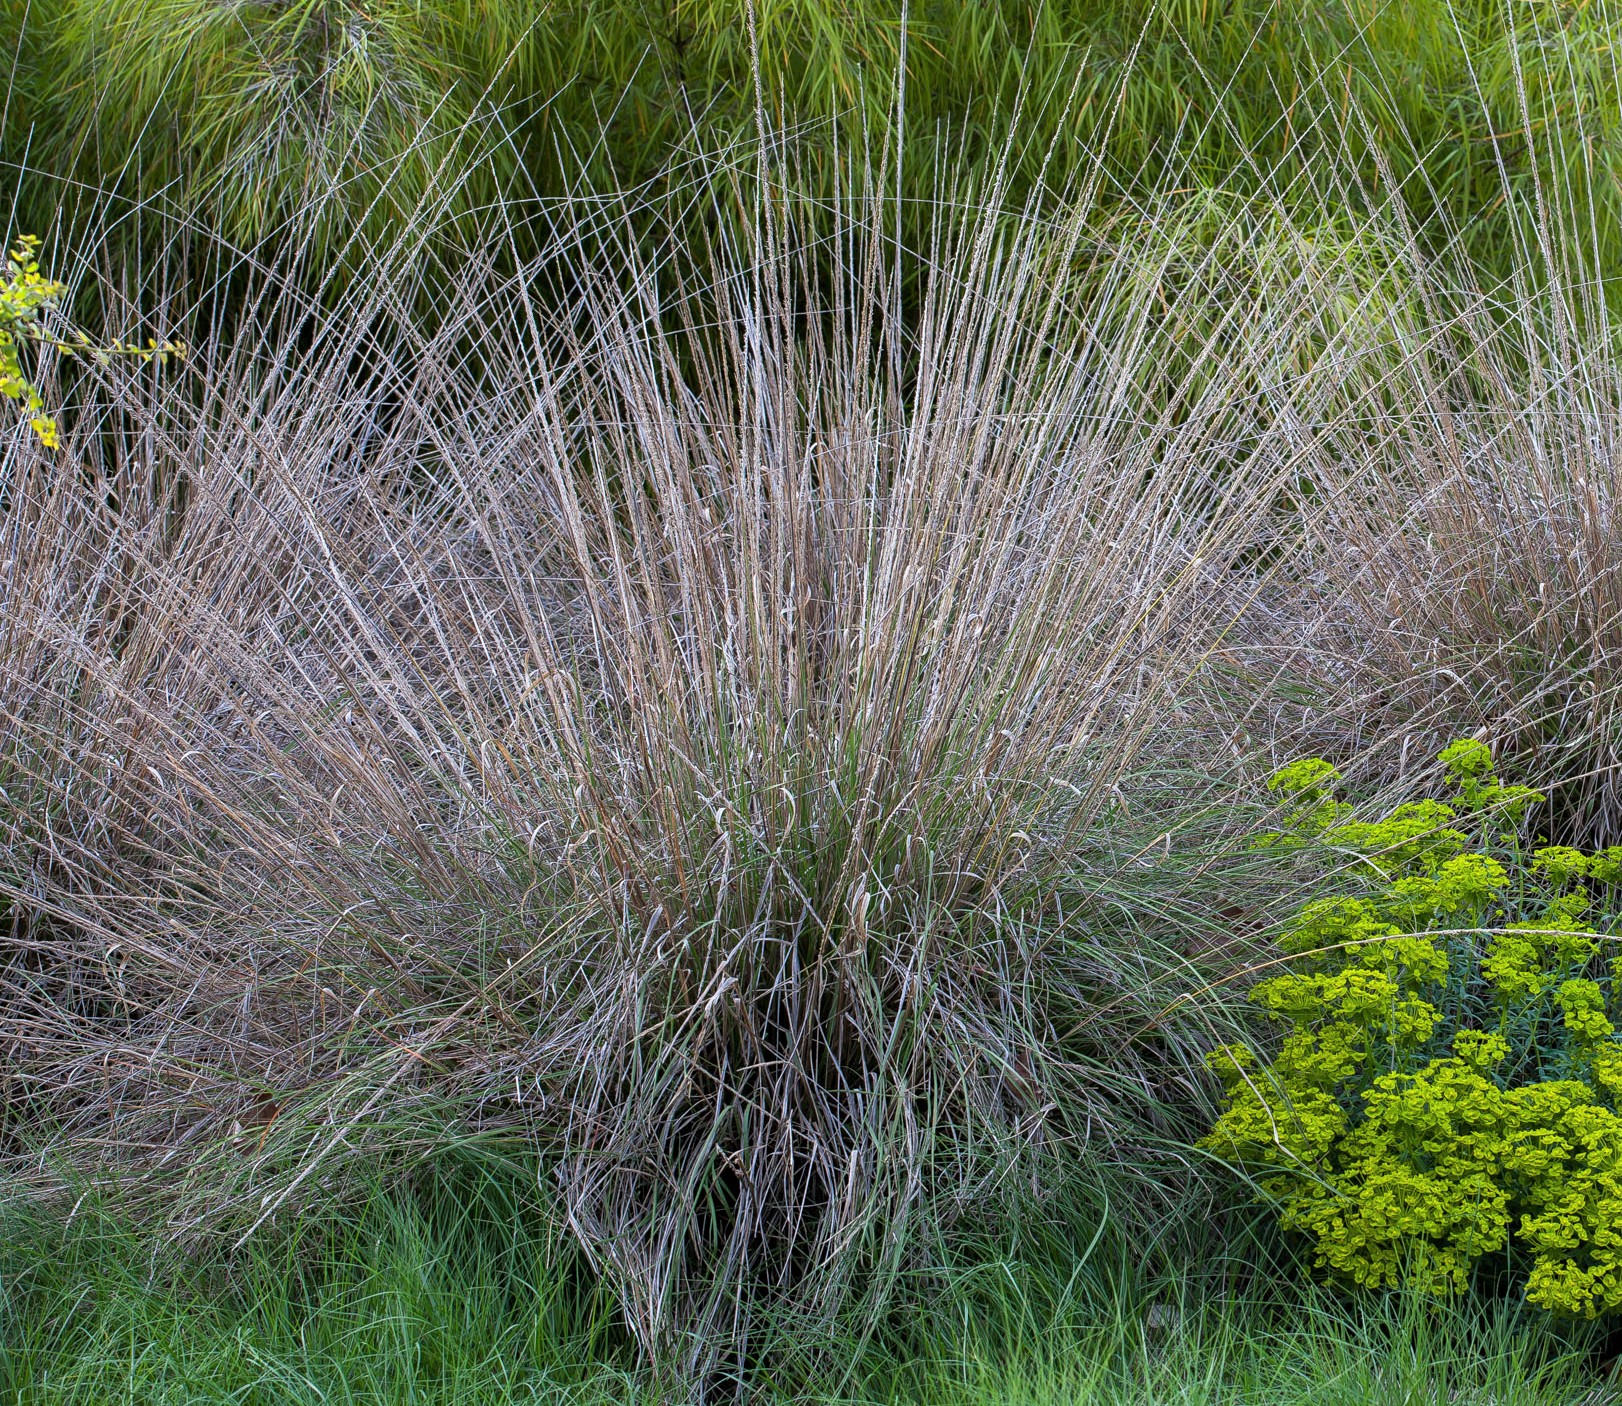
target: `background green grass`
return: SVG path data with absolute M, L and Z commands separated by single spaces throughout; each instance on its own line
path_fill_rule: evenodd
M 0 157 L 20 177 L 13 221 L 46 234 L 62 219 L 94 222 L 153 251 L 198 229 L 240 247 L 313 240 L 326 258 L 359 236 L 371 243 L 433 209 L 444 236 L 466 244 L 494 201 L 520 225 L 565 190 L 681 185 L 691 151 L 753 136 L 759 112 L 801 136 L 802 179 L 828 194 L 842 144 L 906 148 L 905 191 L 927 199 L 942 160 L 1011 160 L 1018 184 L 1066 181 L 1100 163 L 1112 199 L 1130 203 L 1169 185 L 1288 193 L 1295 202 L 1382 207 L 1393 195 L 1436 242 L 1462 233 L 1476 257 L 1499 267 L 1532 237 L 1535 182 L 1562 198 L 1606 265 L 1619 251 L 1617 21 L 1602 1 L 1503 5 L 1491 0 L 1235 0 L 1145 4 L 1138 0 L 991 0 L 987 3 L 779 0 L 752 6 L 711 0 L 577 0 L 537 8 L 517 0 L 254 0 L 17 0 L 0 19 L 0 54 L 11 54 Z
M 224 1259 L 177 1250 L 89 1195 L 67 1217 L 11 1203 L 0 1218 L 4 1348 L 0 1355 L 0 1391 L 21 1406 L 51 1403 L 415 1403 L 474 1406 L 535 1402 L 661 1402 L 682 1395 L 675 1383 L 646 1371 L 616 1326 L 610 1301 L 596 1292 L 503 1176 L 462 1174 L 410 1193 L 379 1194 L 342 1216 L 321 1218 Z M 1445 1303 L 1394 1294 L 1342 1296 L 1286 1280 L 1269 1286 L 1251 1264 L 1227 1264 L 1243 1278 L 1223 1285 L 1222 1265 L 1233 1248 L 1213 1239 L 1192 1275 L 1164 1262 L 1146 1267 L 1106 1247 L 1080 1263 L 1071 1256 L 990 1254 L 931 1285 L 871 1338 L 845 1346 L 837 1376 L 786 1359 L 747 1389 L 751 1400 L 999 1406 L 1110 1406 L 1146 1402 L 1218 1406 L 1399 1406 L 1458 1402 L 1497 1406 L 1564 1406 L 1594 1399 L 1604 1337 L 1500 1301 Z

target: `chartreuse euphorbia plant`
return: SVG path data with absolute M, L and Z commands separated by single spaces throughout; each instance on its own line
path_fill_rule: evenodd
M 35 383 L 26 375 L 20 359 L 20 347 L 25 340 L 67 356 L 86 354 L 103 360 L 118 354 L 148 360 L 185 356 L 185 346 L 177 342 L 150 342 L 144 347 L 130 343 L 97 343 L 79 330 L 67 326 L 53 333 L 42 321 L 43 310 L 54 306 L 67 287 L 42 274 L 36 255 L 38 239 L 20 235 L 5 261 L 5 276 L 0 279 L 0 395 L 21 403 L 35 434 L 48 448 L 57 446 L 57 428 L 54 418 L 45 413 L 43 399 Z
M 1282 933 L 1286 962 L 1254 987 L 1251 999 L 1286 1030 L 1271 1058 L 1246 1044 L 1219 1048 L 1209 1061 L 1226 1086 L 1223 1111 L 1203 1144 L 1251 1171 L 1287 1227 L 1312 1237 L 1318 1265 L 1361 1286 L 1412 1285 L 1437 1294 L 1462 1293 L 1483 1260 L 1524 1273 L 1527 1299 L 1550 1310 L 1589 1317 L 1622 1308 L 1622 1047 L 1613 1025 L 1620 998 L 1612 934 L 1622 929 L 1622 846 L 1591 854 L 1561 846 L 1523 850 L 1519 838 L 1538 793 L 1498 782 L 1487 746 L 1463 740 L 1440 754 L 1453 797 L 1402 804 L 1378 821 L 1358 821 L 1335 796 L 1337 773 L 1321 759 L 1298 762 L 1276 773 L 1270 786 L 1286 808 L 1285 826 L 1262 843 L 1339 851 L 1341 892 L 1306 904 Z

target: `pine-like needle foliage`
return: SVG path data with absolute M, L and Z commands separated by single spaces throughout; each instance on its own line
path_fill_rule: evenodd
M 801 177 L 831 195 L 842 148 L 880 137 L 899 104 L 919 197 L 942 161 L 1011 159 L 1020 183 L 1065 182 L 1100 161 L 1119 196 L 1141 197 L 1177 168 L 1204 186 L 1293 191 L 1308 205 L 1332 195 L 1374 210 L 1394 197 L 1437 234 L 1464 229 L 1477 256 L 1505 267 L 1538 179 L 1590 211 L 1608 258 L 1622 249 L 1616 192 L 1622 125 L 1616 57 L 1621 19 L 1610 4 L 1504 6 L 1494 0 L 1153 2 L 1142 0 L 865 1 L 861 3 L 586 0 L 532 7 L 512 0 L 255 0 L 21 0 L 0 17 L 0 54 L 11 55 L 0 157 L 28 170 L 22 217 L 43 233 L 54 214 L 80 205 L 78 183 L 107 188 L 146 212 L 146 246 L 171 233 L 155 216 L 199 222 L 240 245 L 286 229 L 293 211 L 315 204 L 336 247 L 356 225 L 399 232 L 429 189 L 452 190 L 458 219 L 501 199 L 526 202 L 586 183 L 604 191 L 673 177 L 678 183 L 692 152 L 754 135 L 758 112 L 807 136 Z

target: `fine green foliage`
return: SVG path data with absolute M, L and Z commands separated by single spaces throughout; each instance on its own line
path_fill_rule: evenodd
M 489 171 L 502 150 L 501 136 L 480 114 L 506 93 L 508 60 L 535 19 L 532 7 L 507 0 L 319 0 L 221 5 L 213 0 L 37 0 L 12 12 L 22 73 L 36 78 L 34 111 L 49 118 L 41 128 L 25 127 L 14 114 L 5 137 L 27 142 L 32 166 L 89 182 L 129 201 L 157 201 L 160 208 L 252 246 L 303 214 L 299 237 L 337 250 L 356 237 L 404 227 L 443 191 L 464 210 L 491 193 Z
M 904 193 L 927 200 L 933 173 L 957 158 L 1009 163 L 1022 183 L 1066 180 L 1100 162 L 1122 195 L 1134 201 L 1171 169 L 1185 185 L 1325 195 L 1325 175 L 1353 173 L 1338 195 L 1368 207 L 1395 193 L 1437 236 L 1459 229 L 1486 259 L 1531 243 L 1532 191 L 1562 192 L 1609 259 L 1618 251 L 1617 20 L 1607 5 L 1511 6 L 1480 0 L 1154 4 L 1143 0 L 1005 0 L 967 5 L 950 0 L 794 0 L 752 6 L 714 0 L 577 0 L 539 7 L 510 0 L 315 0 L 224 5 L 208 0 L 33 0 L 8 7 L 0 32 L 14 88 L 0 154 L 32 172 L 29 218 L 43 219 L 76 181 L 173 212 L 240 243 L 296 228 L 326 244 L 398 231 L 431 204 L 463 217 L 499 197 L 535 214 L 533 198 L 586 184 L 601 190 L 679 175 L 689 148 L 753 135 L 762 110 L 779 129 L 810 133 L 804 177 L 831 193 L 841 144 L 900 136 L 909 154 Z M 897 104 L 905 108 L 900 132 L 886 130 Z
M 1227 1090 L 1224 1109 L 1204 1145 L 1261 1173 L 1260 1188 L 1280 1208 L 1283 1225 L 1312 1237 L 1317 1264 L 1362 1286 L 1409 1285 L 1438 1295 L 1464 1291 L 1478 1263 L 1505 1255 L 1528 1264 L 1526 1297 L 1547 1310 L 1589 1316 L 1622 1308 L 1622 1049 L 1611 1020 L 1621 996 L 1603 939 L 1622 923 L 1622 846 L 1590 854 L 1562 845 L 1522 852 L 1516 837 L 1538 793 L 1497 780 L 1487 746 L 1467 739 L 1440 754 L 1453 799 L 1408 801 L 1374 821 L 1353 820 L 1332 797 L 1336 773 L 1320 760 L 1292 764 L 1276 774 L 1271 787 L 1284 800 L 1287 828 L 1262 839 L 1268 845 L 1320 849 L 1346 856 L 1334 896 L 1315 899 L 1297 913 L 1280 937 L 1290 968 L 1255 985 L 1251 1000 L 1289 1032 L 1270 1060 L 1247 1045 L 1224 1046 L 1210 1060 Z

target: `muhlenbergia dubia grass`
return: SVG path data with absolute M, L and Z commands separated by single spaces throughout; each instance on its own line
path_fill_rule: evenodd
M 1296 451 L 1287 438 L 1248 432 L 1240 389 L 1277 347 L 1276 311 L 1230 310 L 1192 397 L 1173 405 L 1142 391 L 1176 331 L 1162 293 L 1084 246 L 1086 199 L 1057 222 L 1001 208 L 995 183 L 937 203 L 924 256 L 897 250 L 879 176 L 826 209 L 718 171 L 716 188 L 753 215 L 678 259 L 649 258 L 598 214 L 562 212 L 555 233 L 574 259 L 566 298 L 539 261 L 504 279 L 470 266 L 425 325 L 388 258 L 325 305 L 251 298 L 230 338 L 200 338 L 183 378 L 92 368 L 76 392 L 59 458 L 17 441 L 6 448 L 0 761 L 13 941 L 5 982 L 12 1090 L 82 1150 L 100 1144 L 186 1190 L 173 1211 L 251 1229 L 336 1193 L 356 1157 L 480 1133 L 518 1136 L 645 1347 L 697 1370 L 740 1350 L 759 1311 L 821 1318 L 882 1301 L 895 1272 L 955 1218 L 1031 1190 L 1056 1163 L 1108 1162 L 1148 1124 L 1167 1081 L 1189 1084 L 1200 1041 L 1155 1018 L 1176 980 L 1177 950 L 1100 939 L 1110 876 L 1170 861 L 1174 817 L 1137 815 L 1124 790 L 1137 770 L 1212 748 L 1193 685 L 1235 616 L 1234 572 L 1257 546 Z
M 1404 229 L 1396 199 L 1315 204 L 1258 160 L 1231 190 L 1166 175 L 1163 195 L 1095 201 L 1103 163 L 1063 156 L 1076 181 L 1022 204 L 1039 142 L 980 175 L 934 173 L 929 201 L 869 152 L 728 153 L 672 168 L 662 207 L 622 193 L 507 206 L 426 127 L 417 68 L 382 65 L 401 103 L 353 110 L 353 134 L 413 158 L 386 201 L 333 160 L 272 171 L 226 160 L 208 176 L 256 246 L 247 254 L 188 226 L 182 201 L 167 254 L 113 239 L 117 207 L 99 197 L 70 276 L 80 319 L 113 338 L 184 337 L 186 365 L 40 367 L 64 430 L 59 452 L 17 434 L 0 451 L 0 887 L 10 931 L 0 971 L 4 1151 L 18 1173 L 60 1155 L 145 1193 L 176 1228 L 240 1240 L 462 1143 L 523 1162 L 648 1357 L 702 1380 L 758 1362 L 765 1334 L 875 1324 L 895 1285 L 998 1220 L 1106 1191 L 1113 1226 L 1178 1200 L 1169 1169 L 1199 1124 L 1202 1055 L 1290 873 L 1246 843 L 1243 789 L 1299 749 L 1328 750 L 1354 780 L 1397 774 L 1451 736 L 1480 729 L 1574 801 L 1549 813 L 1590 837 L 1616 823 L 1615 368 L 1604 297 L 1590 295 L 1563 234 L 1517 251 L 1522 277 L 1493 292 Z M 319 86 L 282 93 L 295 125 L 323 102 Z M 170 208 L 142 187 L 133 214 Z

